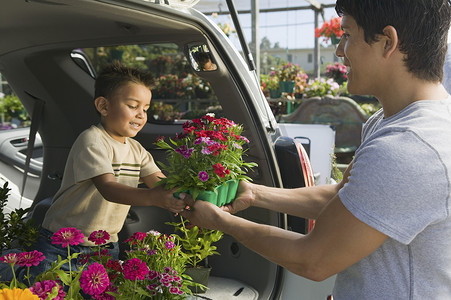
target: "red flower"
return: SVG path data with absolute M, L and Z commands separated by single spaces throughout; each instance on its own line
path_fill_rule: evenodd
M 124 263 L 123 266 L 123 271 L 125 279 L 131 280 L 133 281 L 138 279 L 139 280 L 144 280 L 147 273 L 148 273 L 149 269 L 146 264 L 146 263 L 137 258 L 132 258 Z
M 107 231 L 101 230 L 96 231 L 92 232 L 88 239 L 90 241 L 95 243 L 95 245 L 102 245 L 104 244 L 109 240 L 110 236 Z
M 213 165 L 214 172 L 219 176 L 222 178 L 225 177 L 226 174 L 230 174 L 230 170 L 227 169 L 219 163 L 215 164 L 217 165 Z

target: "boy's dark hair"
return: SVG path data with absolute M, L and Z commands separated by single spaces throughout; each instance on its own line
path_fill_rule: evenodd
M 108 99 L 114 92 L 118 88 L 125 84 L 130 82 L 144 85 L 150 89 L 152 89 L 154 84 L 153 76 L 149 73 L 145 71 L 139 69 L 128 67 L 122 64 L 118 61 L 114 61 L 114 62 L 104 68 L 99 74 L 96 79 L 95 84 L 95 98 L 100 97 L 104 97 Z
M 435 82 L 441 82 L 443 78 L 443 67 L 447 46 L 447 37 L 451 19 L 451 0 L 336 0 L 335 10 L 339 16 L 348 15 L 354 18 L 356 22 L 364 31 L 365 40 L 368 44 L 377 41 L 377 35 L 382 33 L 382 29 L 391 24 L 397 31 L 399 42 L 399 48 L 402 53 L 406 54 L 405 63 L 409 71 L 419 78 L 425 80 Z

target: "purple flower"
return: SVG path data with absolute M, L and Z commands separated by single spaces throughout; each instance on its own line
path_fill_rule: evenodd
M 137 258 L 132 258 L 124 263 L 123 266 L 123 270 L 125 279 L 131 280 L 133 281 L 137 279 L 140 280 L 144 280 L 147 273 L 148 273 L 149 269 L 146 264 L 146 263 Z
M 249 143 L 250 142 L 246 137 L 242 136 L 240 136 L 240 139 L 246 141 L 244 142 Z
M 159 277 L 160 276 L 159 272 L 158 272 L 154 270 L 150 270 L 147 275 L 149 280 L 152 280 Z
M 20 259 L 19 257 L 18 265 L 23 266 L 31 267 L 32 266 L 37 266 L 41 261 L 45 259 L 45 256 L 42 255 L 44 254 L 38 251 L 34 250 L 30 252 L 25 252 L 20 254 Z
M 166 241 L 165 244 L 166 249 L 169 250 L 175 247 L 175 243 L 172 241 Z
M 69 228 L 61 228 L 60 230 L 53 234 L 52 239 L 52 244 L 62 244 L 63 249 L 64 248 L 69 246 L 67 245 L 77 245 L 84 242 L 84 236 L 82 232 L 81 234 L 81 231 L 77 229 L 72 227 L 67 227 Z
M 80 286 L 84 292 L 92 296 L 94 295 L 98 295 L 102 294 L 109 285 L 109 278 L 106 270 L 102 264 L 96 263 L 91 264 L 88 268 L 82 272 L 81 276 L 79 280 L 80 282 Z
M 178 148 L 174 150 L 176 152 L 182 155 L 187 159 L 191 156 L 191 152 L 192 153 L 194 149 L 192 148 L 188 148 L 184 145 L 183 145 Z
M 109 240 L 110 236 L 107 231 L 101 230 L 96 231 L 92 232 L 88 239 L 90 241 L 95 243 L 95 245 L 102 245 L 104 244 Z
M 237 144 L 239 143 L 234 142 L 233 145 L 234 147 L 238 149 L 242 149 L 241 145 Z
M 209 177 L 208 173 L 204 171 L 200 171 L 198 175 L 199 179 L 203 182 L 207 181 L 209 178 Z
M 37 295 L 40 299 L 44 300 L 45 298 L 46 300 L 50 293 L 51 295 L 53 290 L 56 286 L 58 288 L 58 292 L 57 296 L 53 299 L 59 300 L 63 300 L 65 295 L 65 293 L 60 285 L 58 285 L 56 281 L 50 280 L 45 280 L 41 282 L 36 282 L 31 288 L 30 286 L 30 291 L 35 295 Z

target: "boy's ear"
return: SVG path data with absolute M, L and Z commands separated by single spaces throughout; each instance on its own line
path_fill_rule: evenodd
M 102 116 L 106 116 L 108 113 L 108 105 L 109 103 L 107 99 L 106 98 L 101 96 L 102 97 L 97 97 L 94 102 L 95 102 L 95 106 L 97 110 Z
M 393 26 L 389 25 L 383 29 L 384 49 L 384 58 L 388 58 L 398 47 L 398 38 L 397 31 Z

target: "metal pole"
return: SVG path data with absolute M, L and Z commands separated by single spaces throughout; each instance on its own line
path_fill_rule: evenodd
M 319 38 L 315 37 L 314 46 L 314 72 L 315 78 L 319 78 L 320 76 L 320 55 Z M 317 28 L 319 24 L 319 17 L 320 11 L 315 9 L 314 12 L 315 12 L 315 16 L 314 20 L 315 24 L 315 28 Z
M 254 58 L 255 58 L 256 68 L 257 75 L 260 76 L 260 52 L 259 31 L 259 0 L 251 0 L 251 8 L 252 30 L 252 50 Z

